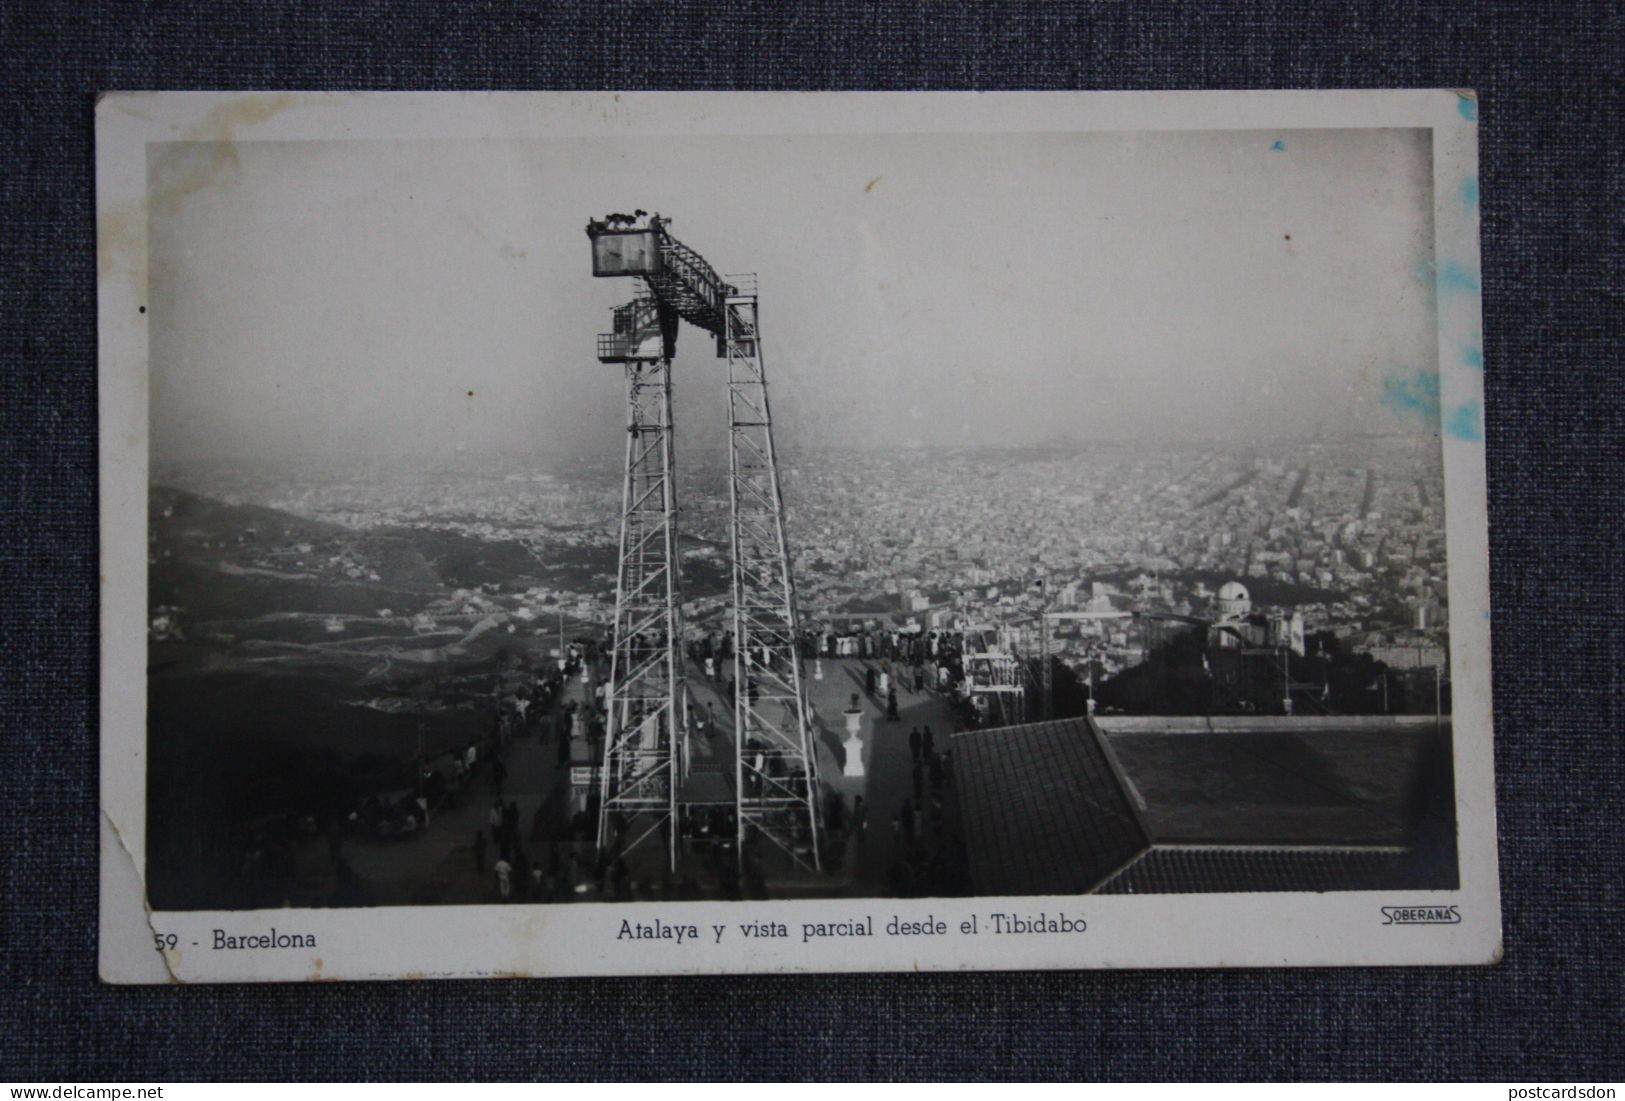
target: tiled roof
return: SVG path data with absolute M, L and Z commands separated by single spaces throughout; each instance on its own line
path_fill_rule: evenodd
M 1414 859 L 1409 852 L 1377 849 L 1189 848 L 1159 846 L 1148 851 L 1097 889 L 1102 894 L 1221 893 L 1234 892 L 1306 892 L 1395 889 L 1407 886 L 1414 877 Z
M 1429 747 L 1448 732 L 1429 721 L 1369 720 L 1118 718 L 1095 724 L 1083 718 L 955 734 L 952 765 L 972 885 L 978 895 L 1277 892 L 1441 888 L 1457 883 L 1448 785 L 1429 792 L 1446 816 L 1429 831 L 1416 817 L 1417 786 L 1426 779 Z
M 1142 802 L 1142 820 L 1156 844 L 1177 847 L 1228 846 L 1356 850 L 1410 845 L 1421 805 L 1447 807 L 1453 802 L 1449 789 L 1428 777 L 1439 771 L 1429 763 L 1449 753 L 1449 723 L 1436 730 L 1432 717 L 1235 717 L 1231 718 L 1102 716 L 1094 720 Z
M 953 738 L 953 769 L 974 889 L 980 895 L 1080 894 L 1092 890 L 1150 845 L 1101 745 L 1085 720 L 1074 719 L 958 733 Z

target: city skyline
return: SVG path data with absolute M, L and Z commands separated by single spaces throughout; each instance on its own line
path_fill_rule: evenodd
M 1329 622 L 1364 621 L 1389 601 L 1397 575 L 1373 576 L 1374 567 L 1401 568 L 1412 576 L 1414 598 L 1424 603 L 1444 600 L 1443 473 L 1425 440 L 1391 437 L 1386 441 L 1324 440 L 1287 455 L 1250 443 L 1148 452 L 1126 446 L 1098 446 L 1087 463 L 1065 450 L 1027 452 L 939 451 L 924 465 L 907 454 L 826 453 L 813 462 L 785 462 L 785 484 L 801 597 L 812 615 L 909 589 L 981 588 L 1047 572 L 1058 585 L 1113 571 L 1157 571 L 1293 585 L 1309 603 L 1325 604 Z M 614 548 L 619 485 L 601 464 L 517 472 L 475 463 L 460 469 L 356 466 L 299 477 L 245 462 L 201 468 L 169 483 L 227 503 L 265 506 L 361 532 L 407 527 L 456 531 L 480 543 Z M 723 470 L 691 462 L 679 492 L 684 540 L 718 547 L 726 544 Z M 596 583 L 581 575 L 567 587 L 606 616 L 611 578 L 601 572 Z M 1409 617 L 1394 602 L 1380 618 L 1400 627 Z M 977 487 L 973 494 L 939 492 L 946 484 Z M 989 607 L 1022 595 L 1008 590 Z M 534 572 L 523 555 L 516 572 Z

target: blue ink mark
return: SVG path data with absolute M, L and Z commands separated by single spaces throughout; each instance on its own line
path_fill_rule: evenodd
M 1285 151 L 1286 147 L 1283 140 L 1275 140 L 1269 148 L 1273 151 Z
M 1440 292 L 1477 293 L 1480 289 L 1478 274 L 1455 261 L 1446 261 L 1437 267 L 1437 284 Z
M 1462 117 L 1469 121 L 1477 121 L 1478 112 L 1476 98 L 1458 93 L 1458 110 Z
M 1445 424 L 1446 431 L 1455 438 L 1471 442 L 1481 442 L 1483 438 L 1481 404 L 1476 398 L 1463 403 L 1452 410 Z
M 1482 350 L 1474 346 L 1463 349 L 1462 357 L 1464 364 L 1482 372 L 1484 365 Z
M 1477 205 L 1479 197 L 1479 186 L 1476 177 L 1464 177 L 1460 185 L 1459 192 L 1464 208 L 1470 211 Z
M 1391 375 L 1384 380 L 1381 403 L 1402 419 L 1412 416 L 1425 427 L 1438 425 L 1440 413 L 1440 383 L 1438 374 L 1417 370 L 1410 378 Z

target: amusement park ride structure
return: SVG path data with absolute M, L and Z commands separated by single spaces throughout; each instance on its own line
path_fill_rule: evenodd
M 676 870 L 689 721 L 685 679 L 671 371 L 680 320 L 714 336 L 718 357 L 727 360 L 730 457 L 736 838 L 739 861 L 756 838 L 765 838 L 803 868 L 818 869 L 818 779 L 797 642 L 799 633 L 758 322 L 755 276 L 720 277 L 700 255 L 670 235 L 668 220 L 641 212 L 589 221 L 594 276 L 638 278 L 642 292 L 613 311 L 613 331 L 598 336 L 598 360 L 623 364 L 627 382 L 627 440 L 611 668 L 606 697 L 608 713 L 600 779 L 598 847 L 623 851 L 658 833 Z

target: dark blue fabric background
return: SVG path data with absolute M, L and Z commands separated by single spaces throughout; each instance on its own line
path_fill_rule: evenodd
M 1 1080 L 251 1077 L 1471 1077 L 1545 1079 L 1621 1078 L 1625 681 L 1620 249 L 1619 117 L 1624 16 L 1618 3 L 1478 7 L 1408 4 L 1197 6 L 1059 3 L 960 8 L 957 4 L 629 4 L 381 3 L 133 4 L 103 11 L 14 1 L 0 6 L 1 136 L 0 312 L 0 808 Z M 739 88 L 936 89 L 1367 87 L 1476 87 L 1481 93 L 1483 264 L 1499 803 L 1507 960 L 1497 969 L 926 975 L 131 989 L 100 987 L 95 969 L 97 612 L 95 240 L 92 171 L 94 94 L 107 89 Z

